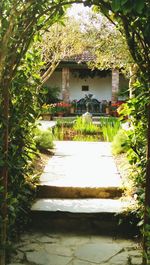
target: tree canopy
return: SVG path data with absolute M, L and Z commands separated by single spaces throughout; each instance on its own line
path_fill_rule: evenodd
M 41 41 L 39 44 L 40 49 L 41 47 L 42 55 L 42 59 L 44 64 L 43 69 L 44 73 L 42 75 L 42 84 L 44 84 L 51 75 L 60 62 L 60 61 L 71 57 L 72 56 L 74 56 L 83 52 L 85 48 L 85 42 L 83 36 L 81 32 L 79 23 L 73 19 L 69 19 L 67 17 L 63 19 L 63 23 L 58 22 L 53 25 L 44 32 L 43 31 L 43 35 L 41 31 Z

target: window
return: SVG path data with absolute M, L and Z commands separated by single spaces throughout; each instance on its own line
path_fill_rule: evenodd
M 89 86 L 85 85 L 82 86 L 82 91 L 89 91 Z

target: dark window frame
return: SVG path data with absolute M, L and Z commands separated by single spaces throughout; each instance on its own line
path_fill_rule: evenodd
M 89 86 L 88 85 L 84 85 L 81 87 L 82 91 L 87 92 L 85 91 L 89 91 Z

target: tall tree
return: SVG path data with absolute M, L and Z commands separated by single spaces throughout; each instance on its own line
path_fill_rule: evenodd
M 126 41 L 125 37 L 120 33 L 119 29 L 102 14 L 96 12 L 95 13 L 93 9 L 89 9 L 86 13 L 86 19 L 83 19 L 82 13 L 79 13 L 76 19 L 80 25 L 80 28 L 82 32 L 83 36 L 86 41 L 86 48 L 95 56 L 95 60 L 92 62 L 90 62 L 90 66 L 94 68 L 95 67 L 100 69 L 123 68 L 128 69 L 133 60 L 129 52 Z
M 41 41 L 39 44 L 40 49 L 41 47 L 43 57 L 44 67 L 43 67 L 45 70 L 41 77 L 42 85 L 45 83 L 52 74 L 61 61 L 65 58 L 69 58 L 78 54 L 82 53 L 85 48 L 85 42 L 82 34 L 80 28 L 80 24 L 76 21 L 73 18 L 72 20 L 66 17 L 67 18 L 63 19 L 63 23 L 60 21 L 51 26 L 47 31 L 42 34 Z

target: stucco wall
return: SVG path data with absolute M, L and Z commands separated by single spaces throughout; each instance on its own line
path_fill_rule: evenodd
M 78 77 L 74 77 L 71 73 L 70 75 L 70 96 L 71 100 L 73 99 L 77 99 L 77 100 L 83 97 L 84 97 L 85 94 L 89 94 L 89 93 L 93 94 L 93 97 L 97 98 L 99 101 L 104 100 L 111 100 L 111 76 L 110 76 L 103 78 L 96 77 L 92 78 L 81 79 Z M 89 86 L 89 91 L 82 91 L 82 86 L 86 86 L 84 85 Z
M 82 98 L 86 94 L 90 94 L 88 93 L 94 94 L 92 95 L 100 101 L 105 100 L 111 101 L 112 91 L 112 80 L 111 75 L 107 76 L 108 77 L 102 78 L 98 77 L 81 79 L 81 78 L 73 76 L 73 75 L 74 74 L 70 73 L 70 100 L 76 99 L 78 100 Z M 55 71 L 48 81 L 47 84 L 48 86 L 53 87 L 59 87 L 61 90 L 62 88 L 62 75 L 61 71 Z M 83 85 L 88 85 L 89 87 L 89 91 L 86 92 L 82 91 L 82 86 L 85 86 Z M 120 86 L 123 85 L 125 85 L 127 82 L 123 79 L 125 78 L 121 78 L 120 82 Z M 60 98 L 62 97 L 60 92 Z
M 46 83 L 46 85 L 53 88 L 54 87 L 59 87 L 61 91 L 62 85 L 62 76 L 61 71 L 55 71 L 52 75 L 48 80 Z

